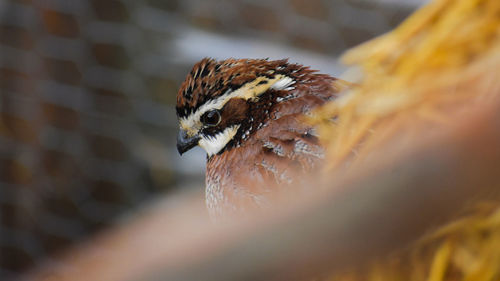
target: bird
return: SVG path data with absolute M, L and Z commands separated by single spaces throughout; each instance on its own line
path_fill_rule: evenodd
M 207 154 L 205 182 L 205 202 L 211 218 L 215 220 L 271 207 L 277 195 L 281 192 L 293 191 L 294 187 L 307 185 L 307 174 L 317 170 L 323 162 L 325 152 L 314 127 L 305 121 L 305 117 L 312 114 L 313 110 L 336 98 L 341 90 L 341 80 L 297 63 L 290 63 L 288 59 L 273 60 L 267 59 L 231 59 L 219 60 L 211 58 L 205 58 L 194 65 L 179 89 L 176 102 L 176 112 L 179 124 L 179 133 L 177 137 L 177 149 L 180 155 L 199 145 Z

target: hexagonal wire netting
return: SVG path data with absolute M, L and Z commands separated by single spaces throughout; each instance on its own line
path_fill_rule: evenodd
M 338 55 L 348 48 L 391 29 L 420 4 L 420 0 L 280 0 L 276 1 L 258 0 L 141 0 L 1 0 L 0 6 L 0 279 L 14 277 L 61 250 L 85 238 L 159 196 L 166 196 L 173 191 L 191 186 L 202 189 L 205 157 L 200 149 L 180 159 L 175 150 L 176 120 L 174 107 L 177 88 L 193 63 L 205 56 L 218 58 L 235 57 L 288 58 L 328 73 L 339 76 L 343 69 L 337 62 Z

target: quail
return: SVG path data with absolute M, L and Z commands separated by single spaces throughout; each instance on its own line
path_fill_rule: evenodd
M 322 161 L 324 152 L 313 127 L 303 118 L 316 108 L 335 98 L 338 94 L 337 79 L 328 75 L 318 73 L 308 67 L 283 60 L 255 59 L 236 59 L 218 60 L 206 58 L 196 63 L 182 84 L 177 96 L 176 111 L 180 128 L 177 140 L 177 149 L 181 155 L 195 146 L 199 146 L 207 152 L 206 179 L 206 203 L 211 217 L 216 219 L 230 215 L 268 207 L 279 190 L 290 189 L 298 185 L 304 185 L 305 175 L 318 168 Z

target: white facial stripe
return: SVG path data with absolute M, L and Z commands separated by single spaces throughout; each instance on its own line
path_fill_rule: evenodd
M 240 125 L 236 125 L 227 128 L 223 131 L 214 136 L 202 136 L 199 142 L 199 146 L 203 148 L 207 153 L 209 157 L 217 153 L 226 146 L 227 143 L 232 139 L 239 129 Z
M 196 132 L 200 129 L 202 125 L 199 121 L 202 115 L 209 110 L 220 109 L 224 106 L 226 102 L 233 98 L 241 98 L 246 100 L 259 98 L 257 97 L 271 88 L 278 90 L 284 89 L 296 82 L 292 78 L 282 75 L 277 75 L 272 79 L 265 77 L 259 77 L 253 81 L 246 84 L 233 92 L 227 92 L 223 95 L 202 105 L 197 111 L 186 117 L 179 120 L 181 128 L 187 131 Z M 264 81 L 268 83 L 258 84 Z
M 296 82 L 292 78 L 285 76 L 283 76 L 283 78 L 276 82 L 271 86 L 271 89 L 280 90 L 282 90 L 287 88 Z

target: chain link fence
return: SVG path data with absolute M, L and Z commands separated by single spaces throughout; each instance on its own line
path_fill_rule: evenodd
M 176 120 L 174 107 L 177 88 L 192 64 L 203 57 L 253 57 L 288 58 L 337 76 L 343 71 L 337 62 L 338 55 L 344 50 L 391 29 L 420 4 L 418 0 L 281 0 L 275 1 L 247 0 L 0 0 L 0 279 L 13 278 L 88 236 L 117 222 L 121 218 L 155 199 L 192 186 L 202 192 L 205 155 L 200 149 L 180 159 L 175 148 Z

